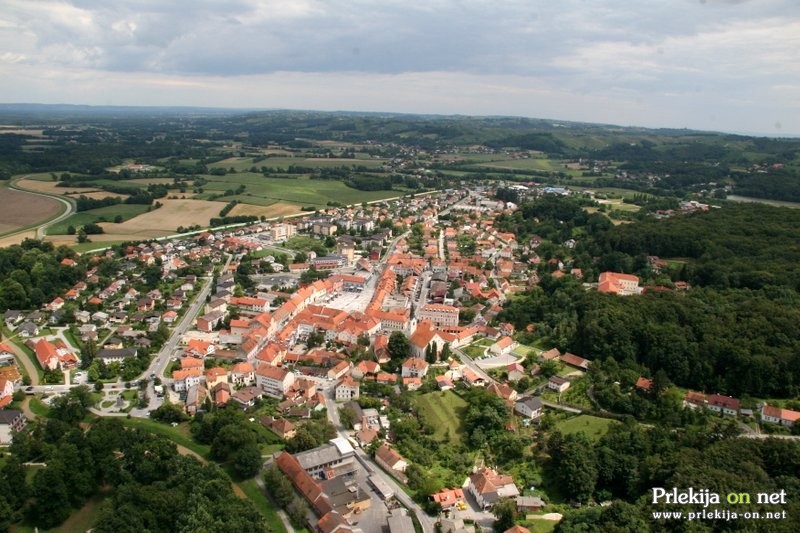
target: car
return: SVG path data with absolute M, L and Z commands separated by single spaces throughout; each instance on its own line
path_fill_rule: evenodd
M 34 394 L 35 392 L 34 388 L 33 386 L 29 386 L 25 388 L 24 391 L 27 394 Z

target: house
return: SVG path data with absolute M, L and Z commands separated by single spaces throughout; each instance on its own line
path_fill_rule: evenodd
M 255 382 L 255 368 L 248 362 L 240 362 L 233 365 L 231 369 L 230 376 L 231 381 L 235 386 L 239 387 L 252 386 Z
M 788 427 L 792 427 L 800 418 L 800 412 L 787 409 L 783 409 L 765 404 L 761 408 L 761 418 L 762 422 L 778 424 Z
M 590 365 L 590 361 L 576 355 L 569 353 L 564 353 L 560 358 L 561 362 L 570 366 L 583 370 L 587 370 Z
M 260 399 L 262 395 L 261 391 L 256 386 L 248 386 L 231 393 L 231 399 L 237 402 L 238 405 L 245 409 L 249 407 L 254 407 L 256 399 Z
M 542 414 L 543 408 L 543 402 L 539 398 L 533 397 L 526 397 L 516 401 L 514 408 L 515 412 L 531 420 L 539 418 Z
M 637 379 L 635 386 L 636 389 L 647 392 L 651 390 L 653 384 L 652 380 L 642 376 Z
M 375 456 L 376 463 L 387 470 L 404 473 L 409 464 L 399 453 L 384 442 L 376 451 Z
M 489 347 L 489 351 L 496 356 L 508 354 L 520 345 L 516 342 L 509 336 L 503 336 Z
M 551 360 L 558 359 L 561 355 L 560 351 L 556 348 L 551 349 L 543 352 L 539 355 L 539 361 L 547 361 Z
M 265 394 L 273 398 L 282 399 L 287 391 L 289 390 L 294 382 L 294 374 L 282 368 L 275 367 L 265 364 L 261 364 L 255 371 L 257 387 Z
M 446 488 L 430 496 L 434 502 L 438 503 L 443 511 L 446 511 L 454 509 L 458 503 L 463 502 L 464 498 L 463 492 L 461 488 Z
M 496 382 L 492 382 L 487 388 L 488 392 L 501 398 L 505 400 L 510 403 L 515 401 L 518 395 L 517 391 L 507 385 L 503 383 Z
M 454 388 L 454 385 L 450 378 L 444 375 L 440 375 L 435 378 L 437 386 L 441 391 L 450 390 Z
M 1 342 L 0 343 L 0 365 L 6 365 L 10 364 L 14 362 L 14 353 L 9 346 Z
M 15 390 L 14 383 L 10 380 L 0 377 L 0 408 L 4 407 L 10 403 L 13 399 L 13 395 Z
M 201 411 L 206 400 L 206 399 L 210 398 L 207 388 L 203 385 L 198 383 L 193 385 L 188 388 L 186 397 L 185 408 L 187 413 L 192 416 Z
M 521 513 L 527 513 L 541 511 L 546 504 L 542 498 L 533 496 L 519 496 L 516 498 L 517 510 Z
M 438 327 L 453 327 L 458 325 L 459 317 L 459 309 L 450 305 L 438 304 L 426 304 L 421 307 L 417 313 L 417 317 L 419 321 L 428 320 Z
M 260 418 L 260 423 L 275 434 L 282 439 L 287 440 L 295 436 L 296 434 L 296 425 L 284 418 L 275 418 L 271 416 L 266 416 Z
M 508 381 L 515 382 L 521 380 L 525 375 L 525 370 L 523 366 L 518 362 L 514 362 L 507 366 L 507 371 Z
M 420 358 L 408 358 L 402 365 L 401 377 L 423 377 L 427 374 L 429 366 L 427 362 Z
M 347 401 L 359 398 L 360 386 L 359 382 L 355 381 L 351 376 L 347 375 L 339 382 L 335 388 L 335 401 Z
M 134 348 L 121 348 L 119 349 L 102 349 L 97 351 L 96 358 L 100 359 L 106 364 L 117 362 L 122 363 L 128 358 L 132 358 L 137 356 L 137 350 Z
M 39 334 L 39 329 L 38 325 L 31 321 L 25 321 L 19 326 L 18 331 L 20 337 L 24 338 L 28 338 L 36 336 Z
M 486 467 L 482 467 L 472 474 L 469 478 L 468 490 L 475 498 L 478 504 L 484 509 L 489 508 L 502 498 L 515 498 L 520 495 L 519 491 L 513 481 L 511 476 L 499 474 L 490 468 Z
M 510 528 L 504 531 L 503 533 L 531 533 L 530 530 L 522 526 L 518 525 L 515 525 Z
M 712 394 L 707 397 L 707 408 L 712 411 L 726 415 L 735 416 L 739 413 L 740 403 L 738 399 L 717 394 Z
M 11 444 L 13 432 L 21 431 L 24 428 L 27 421 L 22 411 L 11 409 L 6 409 L 4 410 L 0 410 L 0 445 L 7 445 Z
M 173 389 L 177 392 L 181 392 L 188 391 L 192 386 L 199 385 L 203 377 L 202 368 L 183 368 L 180 370 L 173 371 L 172 377 L 173 381 Z
M 208 369 L 204 373 L 204 375 L 207 387 L 210 389 L 221 383 L 228 383 L 228 377 L 227 372 L 224 368 L 220 367 L 213 367 Z
M 560 376 L 552 376 L 548 381 L 547 386 L 548 388 L 557 392 L 562 393 L 567 390 L 570 386 L 570 381 Z

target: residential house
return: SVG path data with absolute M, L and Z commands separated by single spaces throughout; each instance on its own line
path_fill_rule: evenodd
M 569 380 L 560 376 L 552 376 L 548 381 L 547 386 L 548 388 L 557 392 L 562 393 L 567 390 L 570 386 Z
M 0 411 L 0 445 L 11 445 L 13 433 L 20 431 L 25 427 L 27 420 L 21 410 L 5 409 Z
M 221 383 L 228 383 L 228 377 L 227 372 L 224 368 L 220 367 L 213 367 L 205 370 L 204 374 L 206 385 L 209 389 L 213 389 L 217 385 Z
M 179 370 L 173 371 L 172 375 L 173 383 L 173 389 L 177 392 L 182 392 L 187 391 L 192 387 L 200 384 L 203 378 L 203 373 L 201 368 L 194 367 L 196 368 L 183 368 Z
M 761 407 L 761 421 L 775 424 L 779 424 L 788 427 L 792 427 L 800 418 L 800 412 L 787 409 L 783 409 L 765 404 Z
M 489 347 L 489 351 L 496 356 L 508 354 L 520 345 L 516 342 L 509 336 L 503 336 Z
M 360 384 L 349 375 L 345 375 L 335 388 L 335 401 L 347 401 L 359 398 L 360 388 Z
M 428 363 L 424 359 L 418 358 L 410 358 L 403 362 L 402 367 L 401 375 L 403 378 L 410 377 L 417 377 L 421 378 L 427 375 L 429 367 Z
M 186 396 L 185 408 L 187 413 L 192 416 L 196 414 L 200 411 L 202 411 L 206 399 L 210 398 L 207 388 L 203 384 L 197 383 L 188 388 Z
M 464 501 L 464 495 L 461 488 L 446 488 L 430 496 L 434 502 L 438 503 L 443 511 L 453 510 L 460 503 Z
M 520 399 L 515 403 L 514 408 L 515 412 L 522 416 L 532 420 L 539 418 L 542 414 L 544 405 L 541 399 L 534 397 L 527 397 Z
M 707 397 L 707 408 L 712 411 L 730 416 L 735 416 L 738 414 L 740 407 L 740 402 L 738 399 L 717 394 L 712 394 Z
M 515 362 L 507 365 L 507 371 L 508 381 L 517 382 L 525 376 L 525 369 L 519 362 Z
M 260 423 L 275 434 L 280 438 L 286 440 L 295 437 L 297 428 L 295 424 L 288 420 L 283 418 L 275 418 L 271 416 L 266 416 L 260 418 Z
M 231 369 L 230 376 L 232 382 L 235 386 L 239 387 L 252 386 L 255 382 L 255 368 L 248 362 L 240 362 L 233 365 Z
M 384 442 L 376 451 L 375 456 L 375 460 L 377 464 L 389 471 L 404 473 L 409 464 L 399 453 Z
M 502 498 L 515 498 L 520 495 L 519 491 L 513 481 L 511 476 L 498 474 L 497 472 L 487 467 L 482 467 L 469 477 L 468 491 L 473 495 L 479 506 L 485 509 L 489 508 Z

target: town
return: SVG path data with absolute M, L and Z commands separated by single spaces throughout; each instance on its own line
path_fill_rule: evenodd
M 295 522 L 321 532 L 412 532 L 415 521 L 423 531 L 485 531 L 505 523 L 509 532 L 529 531 L 514 519 L 557 522 L 563 514 L 549 511 L 547 492 L 540 489 L 541 475 L 521 468 L 522 450 L 507 451 L 510 460 L 480 446 L 490 435 L 511 434 L 510 447 L 535 439 L 552 425 L 567 427 L 579 419 L 601 431 L 620 417 L 591 403 L 588 375 L 592 360 L 553 347 L 530 345 L 512 323 L 498 319 L 507 300 L 549 279 L 573 278 L 583 289 L 628 298 L 659 291 L 692 291 L 688 283 L 646 285 L 635 275 L 605 270 L 591 283 L 570 260 L 542 259 L 536 251 L 544 240 L 536 235 L 519 242 L 516 234 L 498 228 L 494 221 L 519 209 L 515 203 L 498 199 L 507 185 L 498 183 L 344 207 L 333 207 L 305 215 L 117 247 L 85 256 L 66 254 L 57 266 L 71 282 L 67 291 L 36 309 L 8 309 L 4 315 L 4 337 L 0 346 L 0 405 L 6 407 L 28 394 L 46 410 L 75 387 L 88 387 L 98 396 L 90 411 L 102 417 L 155 418 L 176 426 L 189 418 L 234 408 L 272 435 L 264 460 L 265 476 L 278 486 L 281 473 L 297 493 L 279 496 L 280 487 L 266 486 L 275 501 L 284 501 Z M 792 427 L 800 413 L 763 403 L 754 411 L 730 396 L 687 391 L 683 404 L 723 416 Z M 11 408 L 0 411 L 0 443 L 7 445 L 35 413 Z M 563 197 L 569 190 L 532 185 L 511 187 L 532 197 Z M 646 396 L 655 392 L 654 377 L 639 376 L 629 391 Z M 654 273 L 668 265 L 653 255 L 647 259 Z M 469 453 L 457 436 L 477 445 Z M 481 408 L 496 413 L 484 421 Z M 575 240 L 558 244 L 573 250 Z

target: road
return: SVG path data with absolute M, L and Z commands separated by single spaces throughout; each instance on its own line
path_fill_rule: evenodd
M 435 519 L 429 516 L 417 503 L 412 500 L 395 479 L 386 473 L 373 461 L 371 457 L 360 448 L 355 448 L 356 458 L 362 466 L 368 473 L 378 476 L 380 479 L 394 490 L 396 499 L 402 503 L 409 511 L 415 514 L 422 527 L 423 532 L 430 532 L 435 531 Z M 338 406 L 333 398 L 334 390 L 332 386 L 324 390 L 326 401 L 326 406 L 329 420 L 336 428 L 339 436 L 348 440 L 349 436 L 346 430 L 341 424 L 338 413 Z
M 13 336 L 2 340 L 13 352 L 18 363 L 22 365 L 30 378 L 32 385 L 37 385 L 39 381 L 38 374 L 38 370 L 28 356 L 19 346 L 14 339 L 16 338 L 16 334 Z
M 23 179 L 30 176 L 26 175 L 21 178 L 15 179 L 9 182 L 8 188 L 21 192 L 53 199 L 63 204 L 66 208 L 64 212 L 55 218 L 36 227 L 36 239 L 42 239 L 45 237 L 47 228 L 61 222 L 73 214 L 75 210 L 73 204 L 68 200 L 60 196 L 37 192 L 22 188 L 16 185 L 18 179 Z M 30 231 L 28 229 L 19 231 Z

